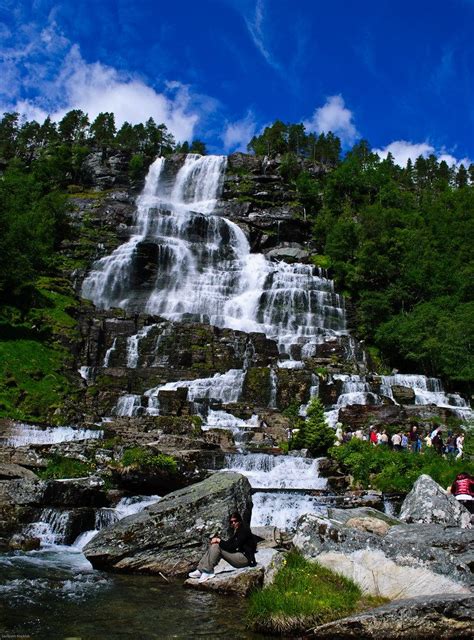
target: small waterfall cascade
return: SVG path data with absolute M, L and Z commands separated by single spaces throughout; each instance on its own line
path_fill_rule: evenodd
M 254 490 L 253 499 L 252 526 L 263 526 L 272 525 L 289 531 L 294 528 L 300 516 L 307 512 L 318 513 L 324 513 L 326 509 L 318 498 L 308 492 L 325 491 L 327 486 L 327 480 L 319 476 L 319 460 L 286 455 L 278 456 L 260 453 L 239 453 L 226 455 L 226 468 L 246 476 Z
M 114 338 L 113 342 L 111 346 L 106 352 L 104 358 L 103 365 L 101 365 L 105 368 L 109 367 L 110 363 L 110 360 L 111 356 L 116 349 L 117 338 Z
M 100 308 L 121 307 L 128 310 L 145 312 L 176 321 L 191 320 L 248 332 L 260 332 L 277 341 L 282 353 L 291 356 L 291 346 L 313 344 L 324 341 L 325 337 L 346 333 L 343 298 L 335 293 L 332 281 L 325 276 L 323 271 L 309 265 L 272 262 L 260 254 L 251 253 L 247 238 L 238 225 L 212 213 L 223 183 L 227 157 L 188 154 L 172 180 L 167 160 L 160 158 L 150 167 L 143 192 L 137 201 L 137 211 L 133 234 L 130 239 L 111 254 L 97 261 L 83 283 L 82 296 L 91 299 Z M 143 269 L 144 262 L 155 265 L 154 269 Z M 130 344 L 130 359 L 134 362 L 133 348 Z
M 40 539 L 42 546 L 50 546 L 60 544 L 64 542 L 71 519 L 71 512 L 66 510 L 60 510 L 51 508 L 43 509 L 39 521 L 29 524 L 25 531 L 27 534 Z
M 51 508 L 46 508 L 41 512 L 39 520 L 28 525 L 23 533 L 40 539 L 42 549 L 64 545 L 70 528 L 75 516 L 74 510 L 62 510 Z M 80 550 L 102 529 L 113 524 L 126 517 L 139 512 L 159 500 L 160 496 L 155 495 L 151 496 L 136 496 L 122 498 L 115 508 L 101 508 L 96 511 L 95 518 L 95 529 L 81 533 L 70 547 L 76 550 Z
M 221 410 L 217 410 L 209 409 L 205 422 L 202 426 L 203 431 L 207 431 L 211 429 L 224 429 L 230 431 L 232 434 L 236 445 L 239 450 L 243 450 L 248 439 L 259 426 L 259 418 L 257 414 L 253 414 L 250 418 L 246 420 L 236 417 L 231 414 Z
M 445 393 L 441 382 L 438 378 L 428 377 L 422 375 L 408 374 L 397 374 L 389 376 L 382 376 L 382 381 L 380 393 L 387 396 L 396 402 L 393 396 L 392 387 L 397 386 L 406 387 L 412 389 L 415 394 L 415 405 L 424 405 L 433 404 L 441 407 L 469 409 L 467 403 L 460 395 L 453 393 Z
M 452 410 L 455 415 L 464 420 L 469 419 L 473 414 L 472 410 L 460 395 L 452 393 L 446 394 L 443 389 L 441 381 L 437 378 L 430 378 L 423 375 L 411 374 L 398 374 L 387 376 L 381 376 L 380 384 L 369 381 L 366 377 L 357 375 L 333 374 L 332 381 L 342 381 L 341 391 L 336 403 L 326 414 L 329 424 L 334 426 L 338 418 L 340 408 L 356 404 L 365 405 L 381 405 L 386 397 L 395 404 L 399 404 L 394 396 L 393 387 L 405 387 L 414 391 L 414 405 L 434 405 Z
M 21 423 L 16 423 L 0 436 L 0 445 L 15 447 L 26 446 L 32 444 L 56 444 L 71 441 L 80 441 L 90 439 L 101 439 L 104 431 L 71 427 L 51 427 L 43 428 Z
M 325 489 L 327 484 L 326 480 L 320 477 L 318 471 L 319 460 L 315 459 L 309 459 L 284 455 L 276 456 L 260 453 L 249 453 L 244 455 L 240 454 L 227 454 L 226 459 L 227 469 L 246 475 L 253 488 L 314 490 Z
M 357 375 L 352 375 L 334 374 L 333 379 L 342 381 L 342 389 L 337 402 L 338 407 L 347 406 L 353 404 L 381 404 L 382 400 L 377 394 L 371 391 L 371 387 L 364 377 Z
M 194 403 L 197 411 L 199 414 L 199 401 L 210 400 L 226 404 L 238 401 L 241 394 L 245 375 L 245 371 L 240 369 L 231 369 L 223 374 L 217 374 L 208 378 L 202 378 L 191 381 L 179 381 L 166 384 L 147 391 L 144 395 L 148 397 L 148 406 L 145 412 L 151 415 L 159 415 L 159 395 L 161 391 L 172 391 L 182 388 L 186 388 L 188 393 L 187 399 Z
M 139 354 L 139 346 L 141 339 L 146 338 L 150 331 L 157 325 L 151 324 L 143 327 L 138 333 L 131 336 L 127 339 L 127 368 L 135 368 L 138 366 Z
M 125 394 L 118 398 L 117 404 L 113 412 L 115 416 L 122 417 L 131 417 L 136 416 L 143 412 L 142 407 L 142 403 L 141 396 L 137 394 Z

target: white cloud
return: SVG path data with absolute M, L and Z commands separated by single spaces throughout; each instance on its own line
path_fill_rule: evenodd
M 249 18 L 245 18 L 246 25 L 249 32 L 256 47 L 267 62 L 272 67 L 277 71 L 282 72 L 281 66 L 278 63 L 274 58 L 265 42 L 264 23 L 264 0 L 257 0 L 255 7 L 255 11 L 251 19 Z
M 303 122 L 307 131 L 318 133 L 327 133 L 331 131 L 335 134 L 340 137 L 342 143 L 348 145 L 353 143 L 359 135 L 359 134 L 353 122 L 353 113 L 345 107 L 345 103 L 341 95 L 335 95 L 327 98 L 326 103 L 321 107 L 316 109 L 311 119 Z
M 143 79 L 98 62 L 89 63 L 84 60 L 77 45 L 73 45 L 56 30 L 56 25 L 52 23 L 41 30 L 31 30 L 26 48 L 10 50 L 7 63 L 1 71 L 6 72 L 10 82 L 10 99 L 6 101 L 5 92 L 0 107 L 5 111 L 15 110 L 29 119 L 43 120 L 48 114 L 55 120 L 61 119 L 66 112 L 72 109 L 80 109 L 87 113 L 91 121 L 102 111 L 114 112 L 117 126 L 127 121 L 133 124 L 146 121 L 150 116 L 158 123 L 164 123 L 178 141 L 191 140 L 200 117 L 215 109 L 217 103 L 208 97 L 192 94 L 188 87 L 178 82 L 168 82 L 161 93 L 146 84 Z M 27 99 L 22 98 L 26 91 L 35 97 Z M 18 70 L 21 61 L 21 76 Z
M 444 149 L 436 150 L 434 146 L 427 142 L 415 143 L 403 140 L 399 140 L 391 143 L 382 149 L 373 149 L 374 153 L 378 154 L 383 159 L 387 158 L 388 152 L 392 154 L 395 163 L 402 167 L 406 166 L 408 159 L 411 159 L 413 163 L 419 156 L 427 157 L 432 154 L 436 156 L 439 162 L 444 161 L 450 166 L 454 166 L 459 167 L 462 163 L 466 168 L 471 162 L 468 158 L 458 159 L 451 154 L 446 152 Z
M 256 128 L 256 122 L 253 114 L 250 110 L 243 119 L 233 122 L 227 123 L 226 127 L 221 137 L 223 141 L 225 152 L 238 151 L 246 151 L 247 145 L 255 134 Z

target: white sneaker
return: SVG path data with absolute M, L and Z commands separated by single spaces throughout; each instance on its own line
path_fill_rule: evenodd
M 202 572 L 202 573 L 198 581 L 200 583 L 204 582 L 214 577 L 215 574 L 214 573 Z
M 202 575 L 200 570 L 196 569 L 188 574 L 189 578 L 196 579 L 201 577 L 201 575 Z

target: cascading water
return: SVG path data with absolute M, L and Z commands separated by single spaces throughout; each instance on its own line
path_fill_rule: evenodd
M 169 179 L 167 161 L 159 157 L 150 169 L 143 192 L 137 202 L 137 213 L 134 233 L 128 242 L 97 262 L 83 284 L 83 295 L 102 308 L 117 306 L 134 311 L 143 311 L 177 321 L 188 319 L 248 332 L 262 332 L 277 341 L 282 353 L 290 354 L 292 345 L 315 344 L 330 335 L 345 333 L 345 315 L 342 297 L 334 293 L 333 284 L 320 270 L 308 265 L 271 262 L 260 254 L 252 254 L 246 236 L 237 224 L 212 214 L 223 180 L 226 158 L 222 156 L 201 156 L 189 154 L 173 180 Z M 143 269 L 144 263 L 156 265 L 154 269 Z
M 445 394 L 440 380 L 436 378 L 429 378 L 423 375 L 409 374 L 399 374 L 388 376 L 381 376 L 381 383 L 379 387 L 362 376 L 354 375 L 334 374 L 332 377 L 333 381 L 342 381 L 341 392 L 338 397 L 336 405 L 326 412 L 328 423 L 334 426 L 338 418 L 339 410 L 343 407 L 356 404 L 367 405 L 381 405 L 387 398 L 397 405 L 392 388 L 396 386 L 412 389 L 414 393 L 414 401 L 416 405 L 427 405 L 431 404 L 440 407 L 448 408 L 461 419 L 466 420 L 472 416 L 472 411 L 463 398 L 457 394 Z
M 56 444 L 69 441 L 80 441 L 90 439 L 99 439 L 103 437 L 103 431 L 99 430 L 84 429 L 72 427 L 51 427 L 45 428 L 37 427 L 21 423 L 16 423 L 0 436 L 0 445 L 15 447 L 25 446 L 31 444 Z
M 472 411 L 464 399 L 460 395 L 453 393 L 445 393 L 441 382 L 438 378 L 428 377 L 422 375 L 408 374 L 397 374 L 389 376 L 382 376 L 382 383 L 380 393 L 385 395 L 395 402 L 393 394 L 392 387 L 396 386 L 407 387 L 414 391 L 416 405 L 427 405 L 432 404 L 441 407 L 449 408 L 461 418 L 466 419 L 472 416 Z
M 319 475 L 318 468 L 319 464 L 318 460 L 299 457 L 248 453 L 246 454 L 230 454 L 226 456 L 226 464 L 229 469 L 246 476 L 255 492 L 253 496 L 252 525 L 257 526 L 273 525 L 286 530 L 293 529 L 296 525 L 298 518 L 306 512 L 325 512 L 325 508 L 321 505 L 316 496 L 308 495 L 307 491 L 325 490 L 327 486 L 327 481 Z

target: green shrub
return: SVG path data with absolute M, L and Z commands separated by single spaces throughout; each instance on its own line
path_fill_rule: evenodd
M 464 470 L 474 474 L 474 462 L 467 460 L 456 460 L 451 457 L 443 457 L 432 449 L 426 449 L 420 453 L 413 453 L 409 451 L 395 451 L 385 446 L 373 446 L 368 442 L 353 438 L 349 443 L 329 449 L 329 455 L 338 462 L 353 476 L 355 484 L 364 488 L 372 487 L 385 492 L 405 493 L 409 492 L 417 478 L 423 474 L 427 474 L 445 488 L 451 485 L 456 475 Z
M 315 563 L 307 561 L 297 551 L 292 551 L 286 557 L 284 566 L 278 571 L 272 584 L 251 594 L 248 609 L 248 622 L 254 629 L 275 634 L 295 634 L 307 631 L 310 626 L 322 624 L 345 616 L 357 609 L 376 603 L 375 599 L 363 599 L 359 587 L 350 580 Z M 379 598 L 377 604 L 381 603 Z
M 119 463 L 120 467 L 134 467 L 146 470 L 159 470 L 173 474 L 177 472 L 178 468 L 176 460 L 171 456 L 160 453 L 155 454 L 150 450 L 146 448 L 137 446 L 125 450 Z
M 57 455 L 53 455 L 48 461 L 47 468 L 39 472 L 39 477 L 43 479 L 53 479 L 74 478 L 89 476 L 93 470 L 93 466 L 91 464 L 78 460 Z

